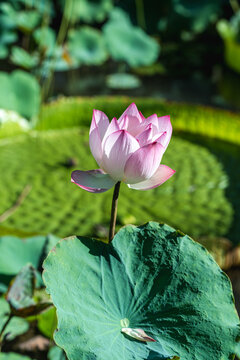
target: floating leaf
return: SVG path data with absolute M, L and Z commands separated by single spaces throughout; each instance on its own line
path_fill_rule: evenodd
M 47 356 L 48 360 L 65 360 L 66 358 L 62 349 L 56 346 L 53 346 L 49 351 Z
M 30 69 L 34 67 L 38 64 L 38 58 L 36 55 L 30 54 L 20 47 L 16 46 L 13 46 L 12 48 L 11 57 L 11 61 L 16 65 L 18 65 L 26 69 Z
M 12 340 L 16 337 L 28 331 L 29 327 L 29 325 L 27 321 L 23 319 L 15 317 L 13 317 L 10 321 L 5 330 L 2 337 L 6 336 L 8 340 Z M 4 325 L 7 320 L 9 312 L 10 314 L 10 309 L 8 304 L 6 300 L 4 298 L 0 298 L 0 330 L 2 329 L 3 323 Z
M 38 314 L 39 313 L 47 308 L 53 304 L 49 302 L 34 303 L 33 295 L 35 287 L 35 272 L 34 268 L 30 265 L 25 265 L 16 277 L 11 283 L 7 293 L 6 298 L 11 308 L 11 312 L 15 315 L 21 317 L 25 317 Z
M 1 8 L 3 15 L 8 18 L 9 26 L 10 27 L 17 27 L 22 31 L 27 33 L 30 32 L 37 26 L 41 19 L 41 16 L 37 10 L 19 10 L 19 8 L 15 7 L 8 3 L 3 3 L 0 8 Z
M 69 32 L 68 49 L 69 47 L 70 56 L 80 64 L 93 65 L 99 65 L 103 63 L 107 59 L 108 53 L 106 49 L 105 43 L 103 38 L 101 32 L 92 28 L 86 26 L 79 29 L 74 29 Z
M 24 116 L 28 118 L 38 113 L 40 104 L 40 88 L 36 78 L 32 75 L 26 72 L 19 70 L 14 70 L 11 74 L 0 72 L 0 81 L 1 85 L 0 92 L 0 106 L 4 109 L 13 110 Z
M 107 76 L 106 83 L 107 81 L 107 86 L 114 89 L 127 89 L 138 88 L 141 84 L 141 82 L 139 78 L 134 75 L 125 73 L 118 73 Z
M 116 7 L 111 13 L 109 21 L 104 25 L 103 30 L 109 52 L 113 58 L 118 61 L 123 61 L 127 62 L 130 66 L 135 67 L 140 66 L 149 65 L 153 63 L 157 60 L 159 53 L 160 48 L 158 44 L 154 39 L 149 36 L 141 29 L 132 25 L 129 19 L 127 14 L 122 10 Z
M 33 36 L 36 42 L 45 53 L 46 51 L 46 55 L 51 55 L 53 52 L 55 47 L 56 41 L 56 37 L 55 33 L 53 29 L 49 27 L 40 27 L 34 31 Z
M 126 226 L 119 231 L 110 245 L 88 238 L 74 236 L 60 241 L 44 262 L 44 281 L 57 309 L 58 321 L 58 330 L 55 335 L 55 342 L 66 351 L 69 360 L 77 360 L 81 358 L 100 360 L 127 359 L 168 359 L 177 358 L 191 360 L 228 360 L 236 351 L 237 345 L 236 340 L 239 334 L 239 319 L 235 310 L 232 291 L 229 279 L 221 270 L 207 251 L 188 237 L 168 226 L 152 222 L 139 227 Z M 143 342 L 131 339 L 121 332 L 126 327 L 133 329 L 140 329 L 157 342 Z
M 41 332 L 42 334 L 51 339 L 53 338 L 53 334 L 57 327 L 57 322 L 56 309 L 53 307 L 38 315 L 37 319 L 38 321 L 38 328 Z
M 36 10 L 31 10 L 27 11 L 24 11 L 16 12 L 16 19 L 17 27 L 24 32 L 31 32 L 39 23 L 41 19 L 41 17 L 38 11 Z
M 47 254 L 56 243 L 60 239 L 52 235 L 46 236 L 36 236 L 29 238 L 23 240 L 17 237 L 13 236 L 6 236 L 0 237 L 0 274 L 11 275 L 16 275 L 21 269 L 24 266 L 28 263 L 31 263 L 37 270 L 41 266 L 41 262 Z

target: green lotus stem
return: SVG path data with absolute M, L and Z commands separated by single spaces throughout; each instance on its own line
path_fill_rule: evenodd
M 11 320 L 13 316 L 13 315 L 11 312 L 8 316 L 8 317 L 1 330 L 0 335 L 0 351 L 1 353 L 3 339 L 2 338 L 4 332 L 7 326 Z
M 143 0 L 135 0 L 136 8 L 136 12 L 138 25 L 142 27 L 144 29 L 146 29 L 146 24 L 144 12 L 144 5 Z
M 73 7 L 73 3 L 72 0 L 65 0 L 65 4 L 62 18 L 56 42 L 56 46 L 62 46 L 68 30 L 70 20 L 69 9 L 71 11 Z M 42 101 L 46 100 L 47 97 L 51 86 L 54 74 L 54 67 L 56 60 L 54 54 L 53 57 L 51 61 L 51 68 L 50 73 L 46 82 L 47 83 L 43 85 L 42 100 Z
M 117 182 L 114 188 L 113 196 L 112 201 L 111 215 L 109 231 L 109 243 L 112 241 L 115 233 L 116 220 L 117 216 L 117 209 L 118 199 L 120 187 L 121 181 Z

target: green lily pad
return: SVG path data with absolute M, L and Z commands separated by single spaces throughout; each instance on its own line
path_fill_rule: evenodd
M 18 65 L 26 69 L 30 69 L 34 67 L 38 64 L 38 56 L 31 54 L 30 54 L 20 47 L 16 46 L 13 46 L 12 48 L 11 57 L 11 61 L 16 65 Z
M 37 319 L 38 321 L 38 328 L 41 332 L 42 334 L 51 339 L 53 338 L 53 334 L 57 327 L 57 324 L 56 309 L 53 307 L 38 315 Z
M 95 21 L 101 22 L 105 19 L 107 15 L 111 10 L 113 6 L 113 0 L 96 0 L 92 1 L 86 0 L 77 0 L 69 1 L 66 5 L 66 1 L 61 0 L 62 5 L 67 6 L 65 13 L 67 18 L 74 23 L 77 21 L 81 20 L 87 23 L 91 23 Z
M 31 10 L 27 11 L 24 11 L 16 12 L 16 23 L 18 28 L 24 32 L 31 32 L 39 23 L 41 19 L 41 17 L 38 11 L 36 10 Z
M 132 74 L 122 73 L 114 73 L 116 74 L 111 74 L 107 76 L 106 80 L 107 86 L 113 89 L 127 89 L 138 88 L 141 84 L 141 83 L 140 79 L 136 76 Z
M 30 316 L 35 315 L 46 309 L 53 304 L 50 302 L 42 302 L 36 303 L 33 298 L 34 291 L 36 278 L 35 269 L 31 265 L 27 265 L 23 267 L 19 273 L 10 285 L 6 297 L 6 299 L 10 305 L 11 311 L 14 315 L 21 317 L 26 317 Z
M 0 72 L 0 81 L 1 85 L 0 92 L 0 106 L 4 109 L 13 110 L 22 115 L 29 118 L 37 114 L 39 110 L 40 102 L 40 88 L 38 83 L 35 77 L 29 73 L 20 70 L 16 70 L 9 74 L 4 72 Z
M 80 64 L 93 65 L 99 65 L 103 63 L 107 58 L 108 54 L 104 40 L 101 32 L 95 29 L 86 26 L 79 29 L 74 29 L 69 32 L 68 46 L 70 54 L 74 61 L 76 61 Z
M 44 281 L 57 309 L 58 323 L 58 330 L 55 335 L 55 342 L 65 350 L 69 360 L 89 359 L 100 360 L 122 359 L 126 360 L 157 359 L 170 359 L 177 358 L 191 360 L 229 360 L 237 350 L 236 340 L 240 332 L 238 315 L 235 309 L 230 281 L 206 250 L 190 238 L 168 226 L 151 222 L 139 227 L 127 226 L 119 231 L 110 245 L 88 238 L 74 236 L 60 241 L 44 262 Z M 140 329 L 157 342 L 141 342 L 122 333 L 122 328 Z
M 34 31 L 33 35 L 34 39 L 41 49 L 42 51 L 46 52 L 46 55 L 52 55 L 53 52 L 56 44 L 56 37 L 55 33 L 53 29 L 49 27 L 40 27 Z
M 119 8 L 115 8 L 111 13 L 110 18 L 103 28 L 105 38 L 109 53 L 111 54 L 112 58 L 118 61 L 124 61 L 132 67 L 143 66 L 150 65 L 156 61 L 159 55 L 160 47 L 156 41 L 148 35 L 141 29 L 132 25 L 128 16 L 124 11 Z
M 10 321 L 5 330 L 2 337 L 6 336 L 8 340 L 12 340 L 16 337 L 28 331 L 29 327 L 29 326 L 28 322 L 24 319 L 15 317 L 13 317 Z M 6 300 L 2 297 L 1 299 L 0 297 L 0 331 L 7 320 L 8 316 L 6 315 L 10 313 L 10 308 Z
M 56 243 L 60 239 L 52 235 L 46 236 L 36 236 L 23 240 L 17 237 L 13 236 L 6 236 L 0 237 L 0 274 L 9 275 L 16 275 L 20 270 L 24 266 L 28 263 L 31 263 L 37 270 L 41 264 L 41 262 L 47 254 Z
M 65 360 L 66 358 L 64 353 L 62 349 L 56 346 L 54 346 L 49 350 L 48 355 L 48 360 Z

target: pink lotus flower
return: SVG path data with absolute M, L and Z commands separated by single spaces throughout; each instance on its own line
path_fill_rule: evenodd
M 170 140 L 172 132 L 172 128 L 169 115 L 158 118 L 155 113 L 146 119 L 139 111 L 133 102 L 124 112 L 119 119 L 113 118 L 110 124 L 106 115 L 102 112 L 98 110 L 94 110 L 89 137 L 89 142 L 91 151 L 100 168 L 96 170 L 84 171 L 77 170 L 72 172 L 72 177 L 71 181 L 87 191 L 97 193 L 104 192 L 111 188 L 119 181 L 125 182 L 129 188 L 140 190 L 145 190 L 152 189 L 159 186 L 171 177 L 176 172 L 165 165 L 160 165 L 161 160 Z

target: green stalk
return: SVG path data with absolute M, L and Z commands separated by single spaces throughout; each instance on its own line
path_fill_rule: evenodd
M 73 0 L 65 0 L 65 4 L 62 18 L 58 34 L 56 41 L 56 47 L 58 46 L 62 46 L 66 36 L 68 30 L 70 19 L 69 11 L 70 12 L 71 12 L 73 3 Z M 56 60 L 53 54 L 53 57 L 51 61 L 51 65 L 50 72 L 49 76 L 46 81 L 43 85 L 42 98 L 42 102 L 47 99 L 52 82 L 54 74 L 54 67 Z
M 2 336 L 3 338 L 3 334 L 6 328 L 13 316 L 11 312 L 8 316 L 8 317 L 1 330 L 0 335 L 0 352 L 1 352 L 3 341 Z
M 146 24 L 144 12 L 144 5 L 143 0 L 135 0 L 136 8 L 136 12 L 138 25 L 144 29 L 146 29 Z
M 115 232 L 116 222 L 117 214 L 117 210 L 118 200 L 121 181 L 117 182 L 114 188 L 113 196 L 112 201 L 111 215 L 109 231 L 109 237 L 108 241 L 110 244 L 113 239 Z

